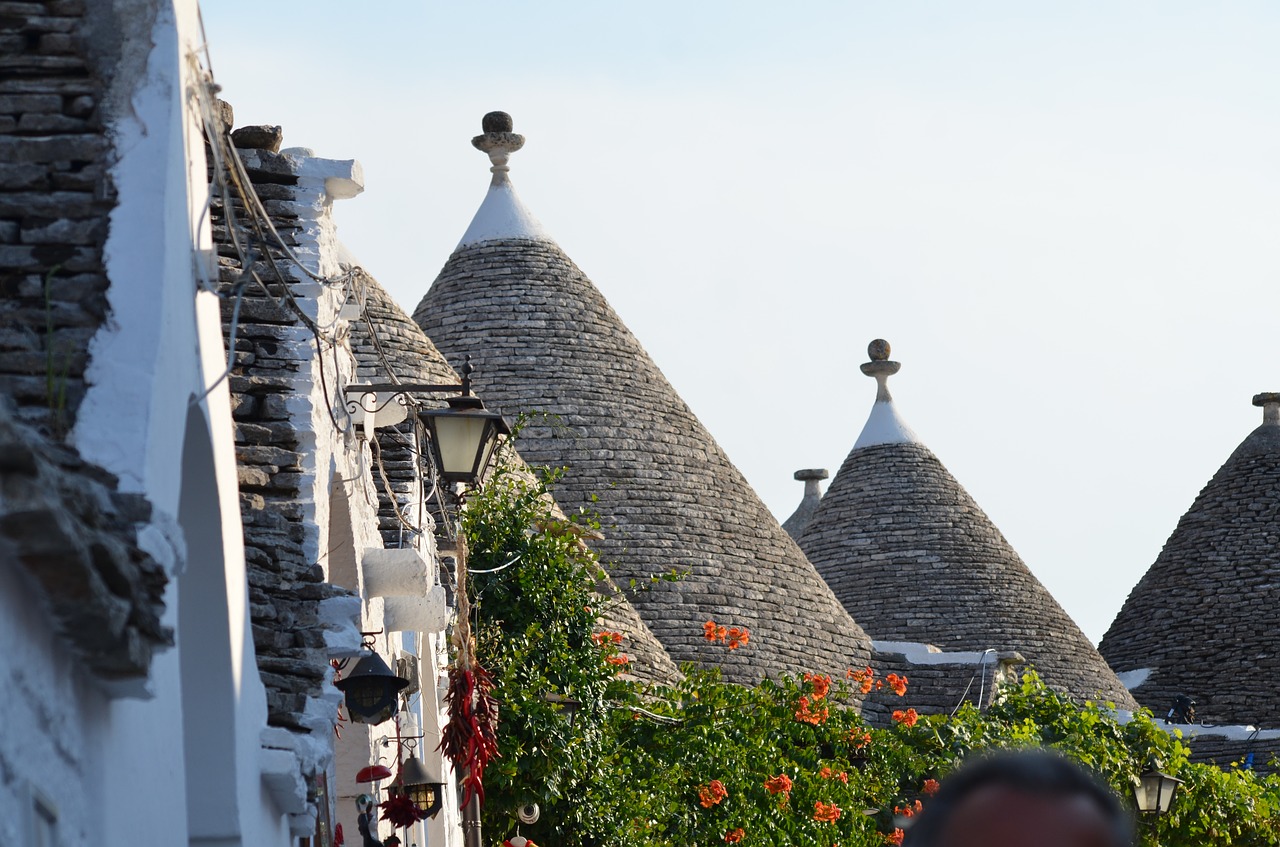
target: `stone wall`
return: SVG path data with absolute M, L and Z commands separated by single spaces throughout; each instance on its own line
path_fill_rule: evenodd
M 56 0 L 52 2 L 0 2 L 0 392 L 15 399 L 17 419 L 34 424 L 40 432 L 61 439 L 71 428 L 84 393 L 89 340 L 107 317 L 106 278 L 102 251 L 116 194 L 108 171 L 112 153 L 99 108 L 108 88 L 101 73 L 90 60 L 83 32 L 85 7 L 81 0 Z
M 225 201 L 218 197 L 210 210 L 219 269 L 218 282 L 233 363 L 230 375 L 252 628 L 260 673 L 266 688 L 270 724 L 308 732 L 314 728 L 308 714 L 308 699 L 335 699 L 329 684 L 328 653 L 320 602 L 349 593 L 325 581 L 325 570 L 308 546 L 307 501 L 310 493 L 303 490 L 308 458 L 305 454 L 315 440 L 298 419 L 298 394 L 311 390 L 314 349 L 303 317 L 290 307 L 269 255 L 255 246 L 251 268 L 267 284 L 267 290 L 249 278 L 232 238 Z M 247 149 L 241 152 L 252 186 L 284 244 L 297 248 L 301 226 L 295 202 L 296 163 L 291 157 L 265 149 Z M 236 234 L 242 245 L 261 243 L 242 200 L 233 197 L 230 205 L 241 228 Z M 291 288 L 306 285 L 289 271 L 287 262 L 273 256 Z M 234 319 L 235 335 L 229 333 Z
M 1158 714 L 1164 713 L 1180 693 L 1195 699 L 1199 718 L 1214 723 L 1280 726 L 1280 655 L 1273 623 L 1280 598 L 1280 447 L 1280 423 L 1264 422 L 1239 445 L 1182 516 L 1157 558 L 1132 591 L 1098 648 L 1117 671 L 1148 671 L 1132 689 L 1135 698 Z
M 568 512 L 583 508 L 600 513 L 605 538 L 597 545 L 603 563 L 674 661 L 722 667 L 726 680 L 755 685 L 762 677 L 804 669 L 838 674 L 868 661 L 868 641 L 795 545 L 590 280 L 553 242 L 515 238 L 465 246 L 453 254 L 413 316 L 455 366 L 472 355 L 476 390 L 490 408 L 510 416 L 544 412 L 521 431 L 520 453 L 530 464 L 569 468 L 557 487 L 557 499 Z M 731 652 L 703 638 L 703 625 L 708 621 L 750 629 L 750 644 Z M 673 572 L 686 574 L 680 581 L 649 581 Z
M 1015 652 L 979 653 L 944 652 L 931 645 L 922 644 L 873 642 L 874 651 L 871 666 L 881 681 L 891 672 L 908 679 L 907 693 L 900 697 L 887 687 L 871 692 L 864 701 L 862 714 L 872 726 L 888 726 L 893 711 L 912 708 L 921 714 L 950 714 L 964 701 L 983 709 L 990 705 L 999 685 L 1015 677 L 1024 662 L 1023 656 Z

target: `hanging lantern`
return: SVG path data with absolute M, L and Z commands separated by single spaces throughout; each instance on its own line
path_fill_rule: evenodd
M 1139 811 L 1146 814 L 1162 815 L 1168 812 L 1177 788 L 1183 781 L 1163 773 L 1158 768 L 1158 763 L 1154 762 L 1149 763 L 1145 771 L 1134 780 L 1136 802 Z
M 478 397 L 470 394 L 447 398 L 449 409 L 425 410 L 418 413 L 429 433 L 432 457 L 444 480 L 451 483 L 461 482 L 473 486 L 483 475 L 501 435 L 510 435 L 510 428 L 501 415 L 487 411 Z
M 403 795 L 417 806 L 423 817 L 435 817 L 442 807 L 444 783 L 431 776 L 420 759 L 413 753 L 403 763 L 398 777 L 388 788 L 388 793 L 393 796 Z
M 383 659 L 375 652 L 371 651 L 359 660 L 350 674 L 335 682 L 335 686 L 344 692 L 346 705 L 350 718 L 354 722 L 377 725 L 392 717 L 398 710 L 397 693 L 409 685 L 409 681 L 394 674 Z

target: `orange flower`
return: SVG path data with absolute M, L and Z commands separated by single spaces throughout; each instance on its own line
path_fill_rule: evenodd
M 917 723 L 919 716 L 914 708 L 910 708 L 904 712 L 903 710 L 895 710 L 892 714 L 892 719 L 896 722 L 907 727 L 912 727 Z
M 769 793 L 774 794 L 785 794 L 790 792 L 793 784 L 791 779 L 785 774 L 782 774 L 765 780 L 764 786 Z
M 703 626 L 705 639 L 713 642 L 717 640 L 717 626 L 713 620 L 708 620 Z
M 897 696 L 904 696 L 906 692 L 908 682 L 907 677 L 898 675 L 890 672 L 885 679 L 886 683 L 890 686 Z
M 729 650 L 733 650 L 749 642 L 750 634 L 747 628 L 730 627 L 727 632 L 727 646 Z
M 603 647 L 620 644 L 623 639 L 623 635 L 619 632 L 602 631 L 591 635 L 592 639 L 597 646 Z
M 699 787 L 698 791 L 700 804 L 705 808 L 709 808 L 720 803 L 728 796 L 728 792 L 719 780 L 712 780 L 709 784 Z
M 813 674 L 805 673 L 804 680 L 808 683 L 812 684 L 814 691 L 814 700 L 819 700 L 824 699 L 828 692 L 831 684 L 831 680 L 829 676 L 822 674 Z
M 895 806 L 894 809 L 895 814 L 910 818 L 924 809 L 922 803 L 918 798 L 914 803 L 914 805 L 910 804 L 901 807 Z
M 929 778 L 924 781 L 922 789 L 925 794 L 931 796 L 935 795 L 940 790 L 940 783 L 935 779 Z
M 849 731 L 848 739 L 856 749 L 860 749 L 870 743 L 872 737 L 869 731 L 855 728 Z
M 830 779 L 834 774 L 833 770 L 828 766 L 824 766 L 818 771 L 818 776 L 823 779 Z
M 743 828 L 739 827 L 727 831 L 724 837 L 724 841 L 728 843 L 736 843 L 741 841 L 745 835 Z
M 855 671 L 851 668 L 847 670 L 846 677 L 854 681 L 861 688 L 861 693 L 866 694 L 871 691 L 875 674 L 874 670 L 869 666 L 862 670 Z
M 820 822 L 833 823 L 841 817 L 842 811 L 835 803 L 824 803 L 821 801 L 816 801 L 813 819 Z
M 905 833 L 901 828 L 895 828 L 893 832 L 883 836 L 885 843 L 893 845 L 901 845 L 903 841 Z
M 825 707 L 820 710 L 811 708 L 811 702 L 810 697 L 801 695 L 794 714 L 794 716 L 797 721 L 809 723 L 816 726 L 826 721 L 829 715 L 829 710 Z
M 605 657 L 605 661 L 610 664 L 618 666 L 624 666 L 630 663 L 631 660 L 626 656 L 622 654 Z

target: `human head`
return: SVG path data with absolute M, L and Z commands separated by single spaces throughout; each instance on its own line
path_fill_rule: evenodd
M 1043 750 L 1003 751 L 968 761 L 942 782 L 942 787 L 908 831 L 903 847 L 1027 847 L 1130 847 L 1133 843 L 1133 822 L 1111 791 L 1090 774 L 1058 754 Z

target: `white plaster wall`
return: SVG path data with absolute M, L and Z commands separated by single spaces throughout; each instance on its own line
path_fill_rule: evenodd
M 104 805 L 96 781 L 108 701 L 102 691 L 87 683 L 60 640 L 54 638 L 39 594 L 17 567 L 0 567 L 0 638 L 7 648 L 0 652 L 0 685 L 6 694 L 0 698 L 0 844 L 31 844 L 27 828 L 33 790 L 49 800 L 58 816 L 58 830 L 64 847 L 98 844 L 98 821 Z M 7 551 L 0 549 L 0 557 L 7 558 Z
M 225 630 L 204 635 L 222 642 L 231 669 L 234 726 L 219 728 L 185 725 L 178 652 L 162 655 L 154 662 L 147 700 L 114 701 L 98 714 L 86 769 L 94 778 L 83 798 L 97 812 L 93 844 L 183 843 L 188 837 L 182 738 L 208 732 L 234 743 L 236 821 L 226 827 L 231 836 L 217 843 L 291 844 L 287 819 L 264 788 L 259 759 L 260 736 L 266 723 L 265 695 L 256 669 L 250 632 L 230 404 L 225 382 L 201 401 L 199 413 L 214 473 L 196 480 L 183 478 L 184 437 L 191 397 L 204 395 L 226 366 L 216 296 L 197 292 L 197 280 L 210 240 L 204 213 L 207 191 L 202 137 L 188 94 L 193 83 L 188 59 L 201 43 L 194 0 L 178 0 L 162 7 L 151 36 L 152 47 L 143 78 L 137 80 L 128 114 L 112 126 L 119 158 L 111 173 L 119 193 L 105 250 L 112 318 L 92 342 L 87 394 L 73 438 L 82 455 L 119 475 L 122 489 L 146 494 L 155 516 L 146 540 L 160 559 L 173 562 L 168 622 L 181 630 L 183 543 L 174 533 L 184 483 L 207 504 L 206 516 L 221 539 L 224 596 L 191 596 L 186 603 L 225 603 Z

